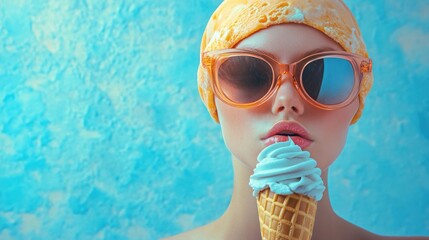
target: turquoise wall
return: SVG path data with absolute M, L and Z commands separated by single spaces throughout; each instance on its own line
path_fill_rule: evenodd
M 199 98 L 196 86 L 196 73 L 199 57 L 199 44 L 206 21 L 221 0 L 165 0 L 149 1 L 113 0 L 107 1 L 85 0 L 0 0 L 0 239 L 155 239 L 199 226 L 218 218 L 227 206 L 232 188 L 232 171 L 228 153 L 223 144 L 219 127 L 210 118 Z M 362 119 L 351 128 L 346 148 L 332 168 L 329 185 L 335 210 L 346 219 L 373 232 L 391 235 L 429 235 L 429 98 L 427 93 L 429 85 L 429 0 L 346 0 L 361 25 L 374 66 L 375 82 Z

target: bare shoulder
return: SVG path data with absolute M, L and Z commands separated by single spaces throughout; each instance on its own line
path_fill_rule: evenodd
M 176 235 L 161 239 L 162 240 L 178 240 L 193 239 L 191 234 L 189 237 L 189 232 L 184 232 L 186 233 L 183 233 Z
M 196 230 L 193 230 L 181 233 L 177 235 L 176 235 L 161 239 L 162 240 L 193 240 L 202 239 L 198 237 L 201 237 L 198 229 L 194 229 Z
M 345 227 L 349 229 L 350 233 L 352 233 L 353 237 L 353 239 L 368 240 L 429 240 L 429 237 L 406 236 L 384 236 L 373 233 L 353 224 L 343 219 Z
M 185 232 L 181 233 L 177 235 L 176 235 L 161 239 L 162 240 L 195 240 L 208 239 L 212 239 L 212 234 L 208 234 L 209 231 L 210 233 L 210 224 L 204 226 Z

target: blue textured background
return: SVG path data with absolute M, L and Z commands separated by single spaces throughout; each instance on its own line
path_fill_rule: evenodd
M 196 71 L 199 58 L 199 44 L 206 22 L 221 0 L 165 0 L 149 1 L 113 0 L 107 1 L 85 0 L 62 1 L 54 0 L 0 0 L 0 239 L 155 239 L 187 230 L 214 220 L 222 214 L 228 204 L 232 185 L 232 171 L 228 153 L 223 144 L 219 127 L 210 118 L 199 98 L 196 86 Z M 346 0 L 357 17 L 375 65 L 375 83 L 361 121 L 351 129 L 345 150 L 331 169 L 330 184 L 333 204 L 338 214 L 358 225 L 380 234 L 397 235 L 429 235 L 429 43 L 429 0 L 390 0 L 378 1 Z

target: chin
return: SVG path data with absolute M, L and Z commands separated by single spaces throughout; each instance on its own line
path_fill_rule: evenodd
M 244 166 L 253 172 L 253 171 L 256 166 L 257 162 L 257 156 L 242 156 L 233 154 L 233 160 L 239 162 L 240 164 L 240 165 Z
M 330 154 L 329 156 L 319 156 L 321 157 L 314 156 L 310 156 L 317 161 L 317 167 L 321 169 L 322 171 L 326 171 L 335 161 L 339 155 L 339 153 L 337 154 L 333 154 L 335 155 Z

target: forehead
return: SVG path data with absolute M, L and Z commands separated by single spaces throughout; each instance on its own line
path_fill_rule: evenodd
M 256 49 L 267 53 L 283 62 L 291 62 L 306 56 L 310 52 L 328 50 L 343 50 L 341 46 L 336 42 L 323 33 L 313 28 L 303 24 L 289 23 L 284 24 L 274 25 L 259 31 L 249 36 L 238 43 L 235 47 L 242 49 Z

